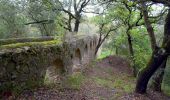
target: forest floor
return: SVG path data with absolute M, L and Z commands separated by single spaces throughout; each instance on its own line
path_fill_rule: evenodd
M 78 73 L 69 78 L 70 79 L 64 82 L 65 84 L 61 86 L 56 86 L 44 87 L 36 88 L 38 89 L 24 91 L 21 95 L 17 97 L 17 100 L 170 100 L 170 98 L 163 95 L 163 94 L 156 92 L 150 91 L 146 94 L 145 95 L 141 95 L 133 93 L 133 92 L 135 85 L 136 80 L 133 76 L 132 70 L 131 69 L 127 60 L 123 58 L 115 56 L 110 56 L 101 60 L 95 61 L 90 64 L 91 65 L 86 65 L 86 69 L 82 73 Z

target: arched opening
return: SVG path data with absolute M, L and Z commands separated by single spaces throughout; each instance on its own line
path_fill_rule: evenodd
M 81 53 L 79 47 L 77 50 L 76 48 L 75 55 L 75 62 L 76 64 L 80 64 L 81 62 Z
M 90 42 L 90 49 L 92 49 L 93 45 L 92 43 L 94 42 Z
M 75 54 L 73 59 L 73 63 L 72 72 L 80 72 L 81 68 L 81 64 L 83 63 L 82 60 L 82 56 L 79 48 L 78 47 L 75 51 Z
M 94 45 L 96 48 L 96 40 L 94 40 Z
M 87 43 L 84 50 L 84 53 L 85 55 L 88 54 L 88 48 Z
M 93 50 L 95 47 L 95 39 L 93 42 Z
M 63 74 L 65 71 L 63 61 L 61 59 L 57 59 L 53 62 L 53 66 L 55 67 L 55 73 L 58 74 Z
M 47 68 L 44 82 L 45 84 L 48 83 L 46 84 L 51 83 L 57 83 L 61 81 L 61 78 L 65 71 L 64 65 L 62 60 L 57 58 L 58 59 L 56 59 L 52 62 L 51 66 L 50 66 Z
M 71 57 L 72 60 L 73 58 L 73 54 L 72 53 L 70 57 Z
M 82 63 L 85 64 L 88 62 L 89 53 L 88 46 L 86 43 L 84 50 L 84 53 Z

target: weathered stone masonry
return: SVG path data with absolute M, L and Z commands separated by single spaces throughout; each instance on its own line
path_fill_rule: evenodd
M 90 61 L 94 58 L 94 55 L 95 47 L 97 43 L 97 37 L 95 36 L 83 36 L 80 38 L 76 38 L 58 44 L 54 44 L 45 46 L 41 45 L 26 46 L 18 48 L 7 50 L 0 50 L 0 92 L 1 92 L 7 89 L 12 89 L 18 86 L 20 87 L 24 87 L 29 86 L 32 82 L 37 84 L 37 82 L 43 83 L 45 78 L 45 76 L 50 69 L 53 73 L 60 75 L 65 74 L 63 75 L 68 75 L 73 73 L 76 71 L 81 71 L 83 68 L 82 64 L 88 63 Z

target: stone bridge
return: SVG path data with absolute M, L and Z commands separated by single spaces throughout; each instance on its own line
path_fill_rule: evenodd
M 49 76 L 66 76 L 72 74 L 72 73 L 82 71 L 84 67 L 83 65 L 90 62 L 91 60 L 95 58 L 94 51 L 95 53 L 95 49 L 97 42 L 97 36 L 93 35 L 91 36 L 81 36 L 77 37 L 77 36 L 72 37 L 72 39 L 64 41 L 59 40 L 55 39 L 46 41 L 36 42 L 30 42 L 20 43 L 1 45 L 0 50 L 0 93 L 5 90 L 11 90 L 16 88 L 17 87 L 25 88 L 26 87 L 30 87 L 31 84 L 38 85 L 42 84 L 47 79 L 51 77 Z M 55 78 L 58 79 L 59 82 L 59 78 Z

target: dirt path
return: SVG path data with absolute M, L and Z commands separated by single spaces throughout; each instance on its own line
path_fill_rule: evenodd
M 44 88 L 46 87 L 35 89 L 37 90 L 27 91 L 23 92 L 17 99 L 18 100 L 170 100 L 169 98 L 159 93 L 153 92 L 150 93 L 146 95 L 142 95 L 134 94 L 133 92 L 135 85 L 135 79 L 132 75 L 132 71 L 127 60 L 123 58 L 115 56 L 110 56 L 100 61 L 94 62 L 87 67 L 80 76 L 80 74 L 77 74 L 76 78 L 77 80 L 74 79 L 74 77 L 71 81 L 72 83 L 68 82 L 70 81 L 66 81 L 67 85 L 63 85 L 61 89 L 61 86 L 60 88 L 55 86 L 50 88 Z M 73 84 L 71 85 L 77 84 L 79 84 L 74 86 L 76 87 L 69 86 L 69 84 Z M 82 82 L 81 83 L 81 84 L 78 83 Z

